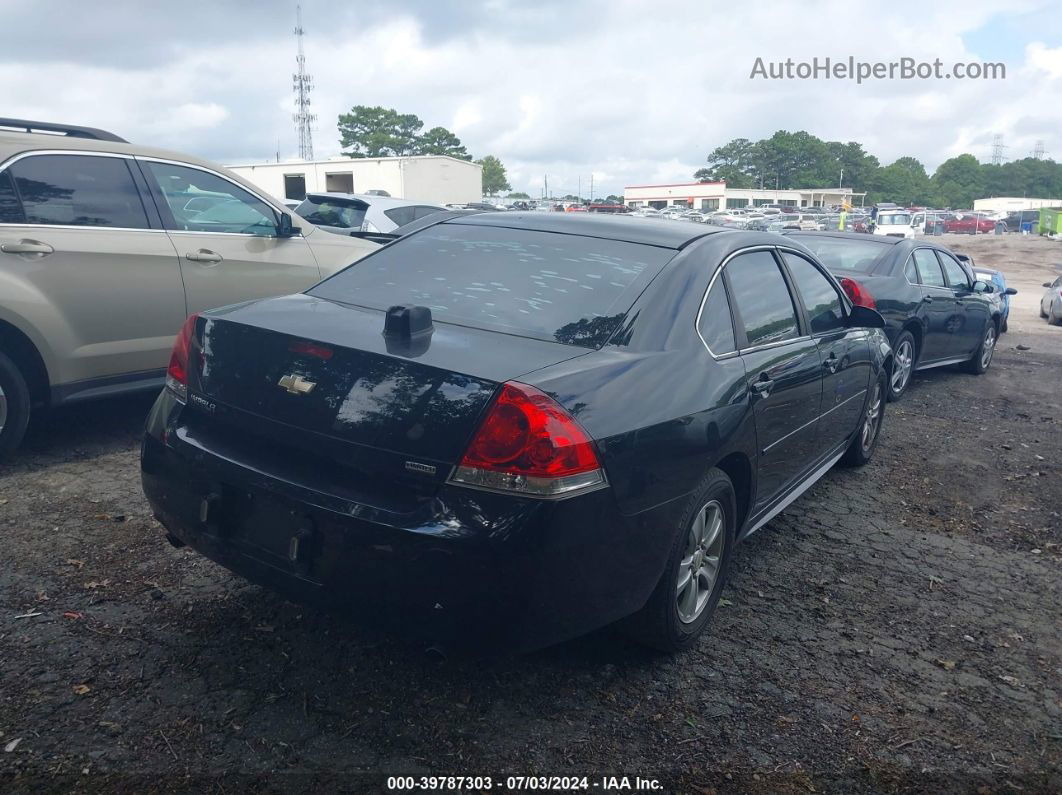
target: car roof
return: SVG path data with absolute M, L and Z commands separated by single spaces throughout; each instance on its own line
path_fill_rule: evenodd
M 394 207 L 401 206 L 426 206 L 439 207 L 439 209 L 447 209 L 442 206 L 431 202 L 418 201 L 394 197 L 387 197 L 374 194 L 364 194 L 330 191 L 326 192 L 310 191 L 306 194 L 308 198 L 312 196 L 345 199 L 356 199 L 371 205 Z
M 444 221 L 443 224 L 464 224 L 503 227 L 601 238 L 678 249 L 682 248 L 692 241 L 709 235 L 722 233 L 726 230 L 695 224 L 682 224 L 671 221 L 653 221 L 606 214 L 590 214 L 519 212 L 487 213 Z
M 825 231 L 806 231 L 794 229 L 785 233 L 787 236 L 798 237 L 824 238 L 825 237 L 865 241 L 871 241 L 882 244 L 891 245 L 897 245 L 902 243 L 911 241 L 903 238 L 884 236 L 875 236 L 857 232 Z

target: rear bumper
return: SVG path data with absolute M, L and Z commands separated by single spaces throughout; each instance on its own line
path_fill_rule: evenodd
M 180 421 L 181 406 L 165 391 L 152 409 L 142 446 L 142 483 L 156 517 L 173 536 L 224 567 L 295 601 L 340 608 L 346 613 L 383 623 L 388 630 L 473 648 L 528 650 L 586 633 L 636 611 L 645 603 L 661 574 L 680 506 L 674 503 L 631 517 L 620 514 L 610 488 L 559 501 L 540 501 L 446 486 L 411 512 L 399 514 L 307 489 L 206 450 L 183 432 Z

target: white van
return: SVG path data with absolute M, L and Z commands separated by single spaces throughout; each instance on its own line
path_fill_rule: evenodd
M 873 235 L 913 238 L 916 231 L 912 225 L 913 221 L 911 213 L 905 210 L 879 210 L 874 221 Z

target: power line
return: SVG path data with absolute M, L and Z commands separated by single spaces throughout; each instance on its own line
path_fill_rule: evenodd
M 991 162 L 994 165 L 998 165 L 1002 164 L 1004 157 L 1004 151 L 1007 147 L 1003 143 L 1003 134 L 996 134 L 993 139 Z
M 297 70 L 293 75 L 293 87 L 296 111 L 292 116 L 298 130 L 299 146 L 299 157 L 303 160 L 313 160 L 312 124 L 318 117 L 309 110 L 311 104 L 309 95 L 313 88 L 313 78 L 306 70 L 306 62 L 303 45 L 303 39 L 304 31 L 302 26 L 301 5 L 297 5 L 297 24 L 294 32 L 297 39 Z
M 1032 157 L 1035 159 L 1040 160 L 1044 159 L 1046 153 L 1043 140 L 1036 140 L 1035 147 L 1032 153 Z

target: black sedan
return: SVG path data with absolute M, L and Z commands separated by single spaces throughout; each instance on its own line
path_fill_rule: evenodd
M 512 648 L 536 648 L 623 619 L 630 633 L 661 649 L 683 649 L 699 635 L 719 599 L 735 543 L 761 527 L 838 462 L 860 466 L 872 455 L 882 424 L 890 356 L 880 314 L 851 303 L 835 280 L 800 244 L 779 236 L 605 216 L 509 212 L 451 218 L 399 239 L 302 294 L 230 306 L 189 318 L 175 344 L 166 388 L 151 411 L 142 448 L 142 482 L 154 512 L 176 546 L 189 545 L 232 570 L 299 600 L 326 602 L 390 619 L 389 625 L 443 642 L 456 638 Z
M 877 309 L 886 320 L 886 332 L 895 355 L 889 383 L 889 400 L 897 400 L 907 391 L 913 371 L 961 363 L 968 372 L 982 375 L 990 366 L 1001 326 L 1002 305 L 993 285 L 976 279 L 967 261 L 931 240 L 865 236 L 860 234 L 791 232 L 788 236 L 806 246 L 830 269 L 855 303 Z

